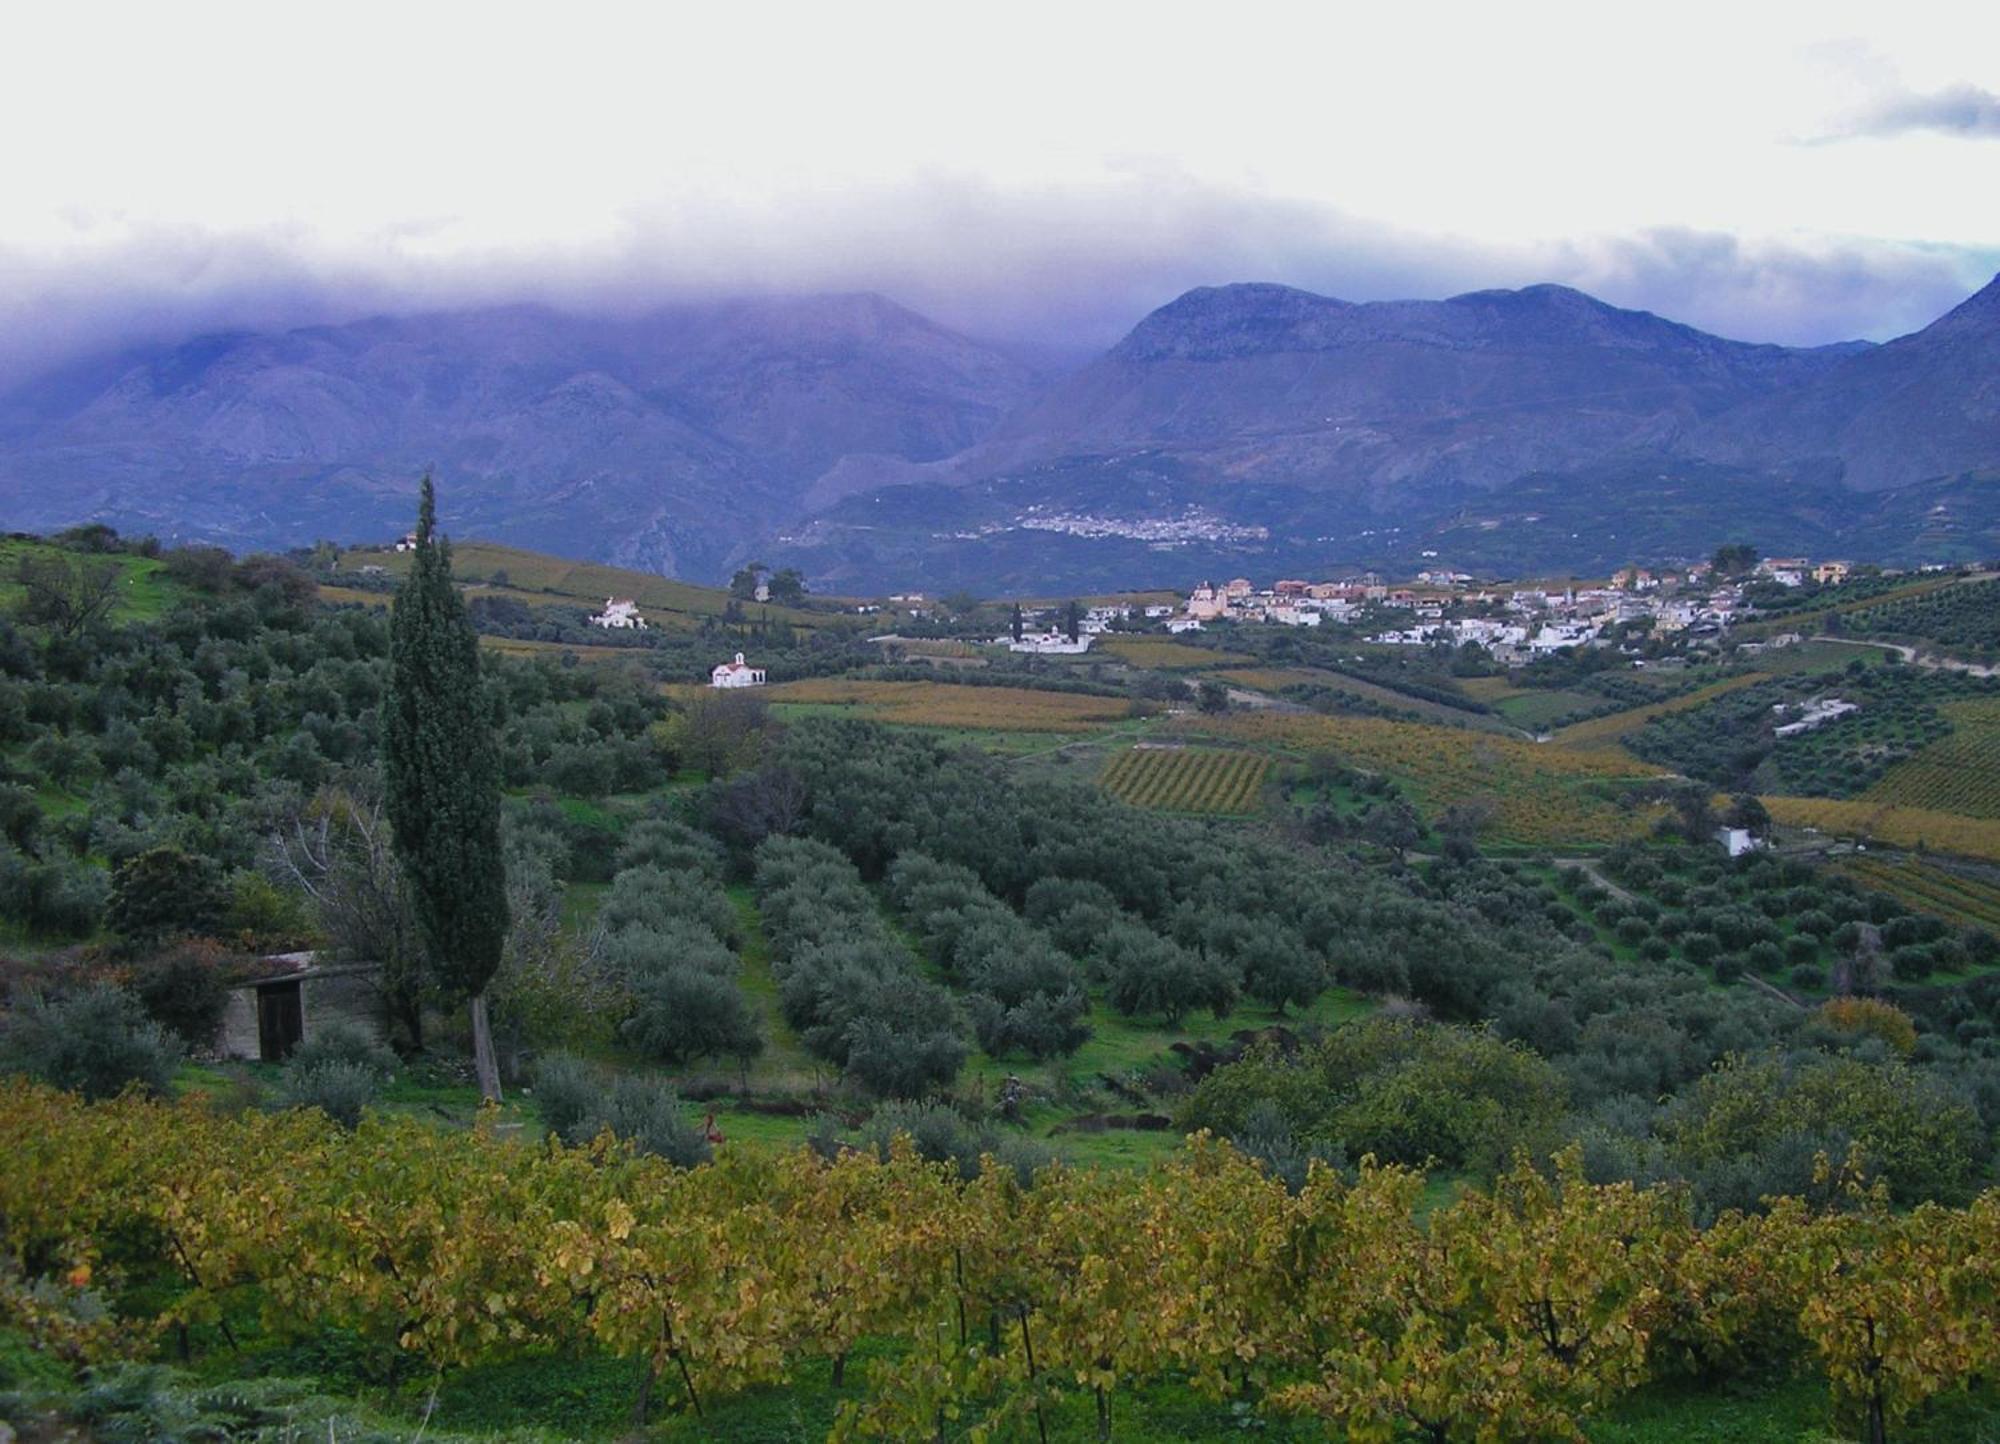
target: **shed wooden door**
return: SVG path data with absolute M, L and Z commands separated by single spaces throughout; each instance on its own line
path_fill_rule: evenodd
M 260 1060 L 268 1062 L 283 1062 L 303 1038 L 302 1002 L 300 982 L 293 980 L 261 985 L 257 991 Z

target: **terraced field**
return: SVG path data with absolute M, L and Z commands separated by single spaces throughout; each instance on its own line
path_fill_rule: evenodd
M 1955 730 L 1891 769 L 1863 794 L 1864 799 L 1894 806 L 1920 807 L 1986 819 L 2000 819 L 2000 699 L 1987 698 L 1946 704 L 1940 708 Z
M 1132 717 L 1135 704 L 1126 698 L 1071 694 L 1010 687 L 974 686 L 941 682 L 871 681 L 831 678 L 784 683 L 763 690 L 772 703 L 851 708 L 859 715 L 885 722 L 909 725 L 1022 732 L 1084 732 Z
M 1972 879 L 1915 858 L 1892 860 L 1883 858 L 1856 856 L 1837 863 L 1834 870 L 1869 888 L 1890 895 L 1911 908 L 1933 914 L 1964 928 L 1986 928 L 2000 933 L 2000 884 Z
M 1659 771 L 1616 749 L 1558 748 L 1496 735 L 1376 718 L 1262 712 L 1214 718 L 1185 718 L 1172 725 L 1183 735 L 1271 746 L 1301 754 L 1329 750 L 1351 765 L 1391 776 L 1404 785 L 1427 814 L 1454 804 L 1472 805 L 1488 813 L 1486 832 L 1490 840 L 1527 846 L 1596 845 L 1644 834 L 1657 814 L 1650 808 L 1624 806 L 1617 794 L 1632 784 L 1659 775 Z
M 1893 806 L 1866 799 L 1843 800 L 1767 795 L 1761 799 L 1774 820 L 1784 825 L 1815 828 L 1830 835 L 1876 841 L 1903 848 L 1922 848 L 1989 861 L 2000 861 L 2000 819 L 1974 818 L 1952 812 L 1908 806 Z
M 1269 756 L 1258 752 L 1197 748 L 1138 747 L 1117 754 L 1100 774 L 1100 785 L 1113 796 L 1131 805 L 1167 811 L 1210 814 L 1242 814 L 1254 811 L 1271 764 Z

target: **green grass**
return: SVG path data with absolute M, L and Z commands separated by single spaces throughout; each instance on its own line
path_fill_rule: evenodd
M 1541 731 L 1560 718 L 1602 705 L 1605 698 L 1595 694 L 1563 690 L 1527 692 L 1506 698 L 1496 704 L 1496 710 L 1508 721 L 1517 726 L 1533 731 Z
M 107 558 L 120 572 L 119 596 L 110 613 L 112 622 L 135 622 L 156 620 L 181 598 L 181 591 L 165 575 L 163 563 L 154 558 L 111 553 Z M 15 579 L 19 562 L 27 556 L 77 558 L 77 554 L 50 544 L 17 540 L 0 540 L 0 610 L 11 611 L 23 600 L 23 589 Z

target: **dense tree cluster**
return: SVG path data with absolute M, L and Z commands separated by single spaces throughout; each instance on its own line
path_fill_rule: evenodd
M 1857 662 L 1843 670 L 1783 677 L 1736 690 L 1696 708 L 1658 716 L 1624 741 L 1631 751 L 1646 759 L 1728 790 L 1849 798 L 1869 788 L 1896 764 L 1953 731 L 1939 704 L 1981 697 L 2000 697 L 2000 682 L 1893 665 L 1870 667 Z M 1777 728 L 1800 717 L 1813 701 L 1853 703 L 1857 709 L 1790 736 L 1778 737 Z
M 890 1096 L 917 1097 L 952 1082 L 965 1060 L 964 1023 L 949 992 L 921 978 L 905 944 L 888 927 L 854 865 L 836 849 L 809 839 L 774 837 L 757 849 L 756 890 L 770 937 L 783 1014 L 812 1052 L 841 1068 L 865 1087 Z
M 968 993 L 968 1006 L 980 1045 L 993 1056 L 1019 1052 L 1038 1059 L 1073 1053 L 1090 1034 L 1083 1017 L 1089 1007 L 1079 968 L 1046 935 L 993 896 L 971 869 L 907 851 L 888 870 L 889 893 L 928 953 L 956 986 Z
M 623 863 L 601 908 L 600 919 L 607 930 L 606 963 L 631 996 L 631 1007 L 620 1031 L 640 1055 L 674 1066 L 706 1058 L 730 1058 L 746 1064 L 765 1045 L 755 1014 L 740 987 L 742 922 L 721 884 L 722 850 L 703 834 L 674 821 L 651 818 L 629 828 L 619 860 Z

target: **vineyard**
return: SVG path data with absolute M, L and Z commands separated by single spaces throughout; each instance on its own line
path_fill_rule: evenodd
M 1137 747 L 1117 754 L 1100 775 L 1100 784 L 1113 796 L 1131 805 L 1166 811 L 1218 814 L 1240 814 L 1255 810 L 1271 760 L 1262 753 L 1214 749 Z
M 1904 848 L 1922 848 L 1990 861 L 2000 861 L 2000 820 L 1968 817 L 1950 812 L 1857 799 L 1848 800 L 1766 795 L 1762 799 L 1772 818 L 1782 825 L 1812 828 L 1832 835 L 1884 843 Z
M 1272 744 L 1298 752 L 1331 751 L 1352 765 L 1388 774 L 1404 784 L 1425 810 L 1433 813 L 1458 802 L 1490 809 L 1489 833 L 1496 840 L 1533 846 L 1607 843 L 1642 834 L 1655 819 L 1653 810 L 1623 806 L 1616 795 L 1622 787 L 1658 775 L 1656 770 L 1618 751 L 1544 746 L 1501 736 L 1378 718 L 1264 713 L 1179 722 L 1182 731 L 1253 744 Z
M 1082 732 L 1133 716 L 1134 703 L 1127 698 L 936 682 L 868 681 L 830 678 L 806 680 L 767 688 L 772 702 L 846 707 L 867 718 L 904 725 L 1008 731 Z
M 1950 722 L 1952 732 L 1891 769 L 1864 794 L 1865 799 L 1891 804 L 1954 812 L 1985 819 L 2000 819 L 2000 698 L 1946 704 L 1939 709 Z
M 1965 928 L 1983 928 L 2000 934 L 2000 884 L 1974 880 L 1915 858 L 1893 860 L 1869 856 L 1853 856 L 1837 863 L 1834 870 L 1868 888 L 1884 893 L 1916 911 L 1929 913 Z
M 1934 1401 L 1984 1401 L 2000 1338 L 2000 1196 L 1900 1213 L 1826 1163 L 1830 1209 L 1789 1198 L 1697 1228 L 1676 1189 L 1589 1184 L 1574 1150 L 1545 1175 L 1523 1161 L 1493 1184 L 1431 1207 L 1421 1171 L 1365 1162 L 1349 1177 L 1315 1163 L 1296 1193 L 1232 1148 L 1203 1140 L 1145 1174 L 987 1168 L 968 1180 L 909 1151 L 757 1156 L 724 1149 L 717 1162 L 685 1172 L 603 1140 L 573 1150 L 372 1117 L 348 1133 L 316 1111 L 224 1114 L 201 1101 L 82 1104 L 71 1096 L 13 1083 L 0 1093 L 0 1321 L 71 1365 L 156 1355 L 171 1338 L 215 1348 L 249 1334 L 308 1343 L 338 1329 L 345 1357 L 409 1361 L 440 1381 L 471 1368 L 548 1356 L 623 1360 L 638 1422 L 661 1408 L 697 1419 L 825 1361 L 843 1399 L 830 1437 L 841 1440 L 1075 1439 L 1112 1437 L 1135 1392 L 1169 1381 L 1235 1411 L 1244 1430 L 1299 1417 L 1351 1441 L 1578 1439 L 1582 1424 L 1654 1379 L 1719 1390 L 1769 1373 L 1808 1370 L 1825 1382 L 1836 1419 L 1885 1440 Z M 868 1358 L 865 1383 L 848 1393 L 841 1372 L 851 1354 Z
M 1850 629 L 1857 634 L 1911 638 L 1934 643 L 1948 650 L 1986 656 L 2000 655 L 2000 581 L 1987 581 L 1966 585 L 1952 586 L 1853 612 L 1847 619 Z

